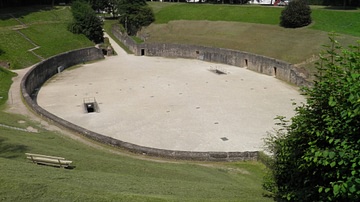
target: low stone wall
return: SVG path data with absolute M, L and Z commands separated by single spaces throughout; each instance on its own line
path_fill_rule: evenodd
M 196 59 L 210 62 L 226 64 L 240 67 L 244 67 L 263 74 L 269 75 L 298 86 L 310 86 L 311 82 L 307 81 L 304 75 L 297 71 L 296 67 L 290 63 L 260 55 L 241 51 L 219 48 L 200 46 L 194 45 L 174 44 L 152 43 L 136 44 L 130 37 L 125 34 L 122 34 L 118 27 L 113 27 L 112 31 L 116 37 L 126 45 L 135 55 L 142 56 L 157 56 L 164 57 L 183 58 Z
M 138 47 L 135 41 L 127 35 L 123 35 L 120 30 L 120 27 L 117 25 L 113 25 L 112 27 L 112 31 L 113 35 L 121 41 L 124 45 L 128 47 L 131 52 L 135 53 L 139 52 L 138 49 Z
M 23 77 L 21 84 L 21 91 L 25 101 L 29 107 L 43 118 L 59 126 L 70 130 L 93 140 L 106 144 L 126 149 L 132 152 L 144 155 L 176 159 L 207 161 L 232 161 L 257 160 L 258 152 L 199 152 L 183 151 L 167 150 L 145 147 L 126 142 L 96 133 L 76 125 L 60 118 L 38 106 L 36 100 L 36 95 L 40 87 L 50 78 L 58 72 L 58 68 L 65 69 L 74 65 L 94 60 L 103 59 L 104 57 L 101 50 L 96 48 L 88 48 L 69 52 L 55 56 L 36 65 Z
M 57 73 L 58 73 L 59 69 L 63 70 L 69 67 L 82 63 L 89 61 L 103 59 L 104 57 L 101 50 L 92 46 L 91 48 L 87 48 L 68 52 L 52 57 L 35 65 L 23 78 L 21 86 L 23 93 L 27 93 L 32 98 L 36 97 L 37 89 L 39 88 L 50 78 Z
M 175 57 L 196 59 L 205 61 L 230 65 L 240 67 L 244 67 L 263 74 L 269 75 L 298 86 L 309 86 L 310 84 L 303 75 L 297 72 L 295 66 L 289 63 L 279 60 L 246 52 L 227 49 L 192 45 L 172 44 L 157 44 L 154 43 L 150 44 L 144 44 L 138 45 L 137 49 L 133 48 L 133 50 L 137 50 L 136 54 L 139 55 L 153 56 L 170 57 Z

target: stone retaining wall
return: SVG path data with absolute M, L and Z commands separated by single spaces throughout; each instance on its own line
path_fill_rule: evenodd
M 38 87 L 39 88 L 50 78 L 58 72 L 59 68 L 63 70 L 69 67 L 82 63 L 89 61 L 103 59 L 104 57 L 101 50 L 92 46 L 91 48 L 87 48 L 68 52 L 52 57 L 46 60 L 41 62 L 36 65 L 25 75 L 21 85 L 23 91 L 29 94 L 33 99 L 36 95 Z
M 125 34 L 122 34 L 118 27 L 114 26 L 112 30 L 113 34 L 133 52 L 136 56 L 157 56 L 164 57 L 183 58 L 196 59 L 210 62 L 226 64 L 240 67 L 244 67 L 263 74 L 269 75 L 298 86 L 310 86 L 311 82 L 307 81 L 304 74 L 299 72 L 294 65 L 283 61 L 268 57 L 251 53 L 241 51 L 219 48 L 200 46 L 194 45 L 174 44 L 152 43 L 137 44 L 130 37 Z
M 183 151 L 167 150 L 145 147 L 126 142 L 96 133 L 76 125 L 60 118 L 38 106 L 36 100 L 36 95 L 40 87 L 50 78 L 57 73 L 59 67 L 65 69 L 72 66 L 89 61 L 96 60 L 104 58 L 101 50 L 96 48 L 88 48 L 69 52 L 52 57 L 34 66 L 24 77 L 21 82 L 21 90 L 24 100 L 30 108 L 42 117 L 51 122 L 59 126 L 70 130 L 93 140 L 106 144 L 126 149 L 132 152 L 145 155 L 177 159 L 208 161 L 232 161 L 257 160 L 258 152 L 199 152 Z

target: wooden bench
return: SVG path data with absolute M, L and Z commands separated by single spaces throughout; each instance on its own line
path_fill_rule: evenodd
M 73 161 L 66 160 L 65 158 L 61 157 L 51 156 L 36 154 L 29 153 L 25 153 L 27 157 L 27 159 L 31 160 L 32 162 L 37 164 L 53 166 L 65 168 L 68 168 L 72 162 Z

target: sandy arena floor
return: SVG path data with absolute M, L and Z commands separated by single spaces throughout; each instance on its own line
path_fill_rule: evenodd
M 274 116 L 281 115 L 289 117 L 294 115 L 292 102 L 300 103 L 304 100 L 295 87 L 289 85 L 272 77 L 253 72 L 243 68 L 188 59 L 174 59 L 128 55 L 111 40 L 118 55 L 90 64 L 85 64 L 80 67 L 65 71 L 55 76 L 42 87 L 38 96 L 38 104 L 45 109 L 60 117 L 85 128 L 120 140 L 144 146 L 163 149 L 195 151 L 251 151 L 262 150 L 263 139 L 274 126 Z M 95 98 L 101 110 L 97 113 L 86 113 L 83 103 L 85 98 Z M 224 70 L 229 73 L 225 75 L 219 75 L 208 70 L 216 67 Z

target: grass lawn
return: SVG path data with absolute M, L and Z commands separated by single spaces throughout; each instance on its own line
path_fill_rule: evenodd
M 0 67 L 0 110 L 2 110 L 5 103 L 8 99 L 8 95 L 9 89 L 11 85 L 12 81 L 12 77 L 16 76 L 16 74 L 12 72 Z M 0 132 L 1 134 L 1 130 L 0 128 Z
M 156 19 L 155 23 L 162 24 L 178 20 L 198 20 L 221 21 L 226 21 L 274 25 L 279 26 L 281 12 L 284 7 L 248 5 L 230 5 L 208 4 L 195 4 L 171 3 L 149 2 L 149 5 L 154 8 L 154 12 L 156 15 Z M 360 10 L 332 10 L 325 7 L 317 6 L 312 7 L 312 18 L 315 23 L 311 28 L 327 32 L 331 32 L 334 31 L 338 33 L 351 35 L 360 37 Z M 164 6 L 158 6 L 160 5 L 164 4 Z
M 28 37 L 32 39 L 40 48 L 35 50 L 35 52 L 45 58 L 47 58 L 57 54 L 71 50 L 77 49 L 83 47 L 87 47 L 95 45 L 87 39 L 84 35 L 75 35 L 67 30 L 67 24 L 63 23 L 56 23 L 52 24 L 35 24 L 26 29 L 20 31 Z
M 322 30 L 322 31 L 333 32 L 349 35 L 360 37 L 360 12 L 359 10 L 349 11 L 343 11 L 320 9 L 314 9 L 312 15 L 314 22 L 313 26 L 311 26 L 311 29 Z
M 282 9 L 278 7 L 271 7 L 249 6 L 228 5 L 210 4 L 186 4 L 182 3 L 180 4 L 173 4 L 173 6 L 169 6 L 163 7 L 159 9 L 155 9 L 156 13 L 156 19 L 155 23 L 160 24 L 175 20 L 198 20 L 221 21 L 243 22 L 265 24 L 277 25 L 279 22 L 279 17 Z M 149 5 L 159 8 L 155 5 L 162 3 L 157 2 L 153 2 Z
M 314 59 L 322 49 L 322 45 L 329 43 L 328 36 L 328 32 L 335 31 L 341 34 L 338 39 L 344 46 L 353 44 L 360 38 L 360 11 L 341 11 L 325 9 L 324 7 L 314 7 L 312 16 L 314 21 L 313 24 L 307 27 L 295 29 L 286 29 L 279 26 L 279 18 L 283 7 L 230 5 L 188 4 L 149 2 L 149 6 L 154 7 L 156 22 L 142 30 L 142 35 L 147 37 L 146 43 L 164 42 L 167 43 L 184 43 L 226 48 L 250 52 L 271 57 L 297 64 L 301 63 L 307 65 L 314 66 L 305 62 Z
M 10 63 L 11 68 L 16 69 L 27 67 L 32 65 L 40 61 L 41 60 L 27 50 L 35 47 L 25 39 L 18 33 L 14 31 L 8 30 L 4 30 L 6 31 L 0 31 L 0 48 L 5 52 L 2 54 L 0 54 L 0 61 L 5 61 Z
M 40 133 L 31 133 L 0 127 L 0 167 L 1 171 L 0 178 L 0 195 L 2 200 L 9 201 L 47 201 L 51 200 L 62 201 L 72 200 L 81 201 L 271 201 L 271 199 L 262 196 L 261 183 L 264 165 L 256 162 L 220 163 L 168 162 L 161 162 L 138 159 L 123 155 L 114 154 L 114 148 L 110 152 L 109 148 L 96 149 L 57 133 L 47 131 L 41 128 L 38 123 L 33 123 L 26 118 L 19 116 L 7 114 L 0 112 L 0 123 L 21 128 L 31 126 L 38 129 Z M 74 169 L 62 169 L 45 166 L 39 166 L 31 163 L 25 159 L 25 152 L 37 153 L 50 155 L 61 156 L 73 161 Z
M 72 17 L 69 7 L 57 7 L 53 9 L 46 7 L 33 7 L 29 8 L 5 9 L 1 9 L 0 22 L 0 47 L 5 53 L 0 55 L 0 61 L 5 61 L 10 62 L 12 69 L 20 69 L 32 65 L 42 60 L 33 54 L 28 50 L 35 48 L 36 46 L 27 40 L 18 32 L 20 32 L 30 39 L 34 43 L 40 47 L 34 51 L 37 54 L 44 58 L 47 58 L 60 53 L 67 51 L 84 47 L 93 46 L 94 44 L 82 35 L 75 35 L 67 31 L 67 24 L 71 21 Z

